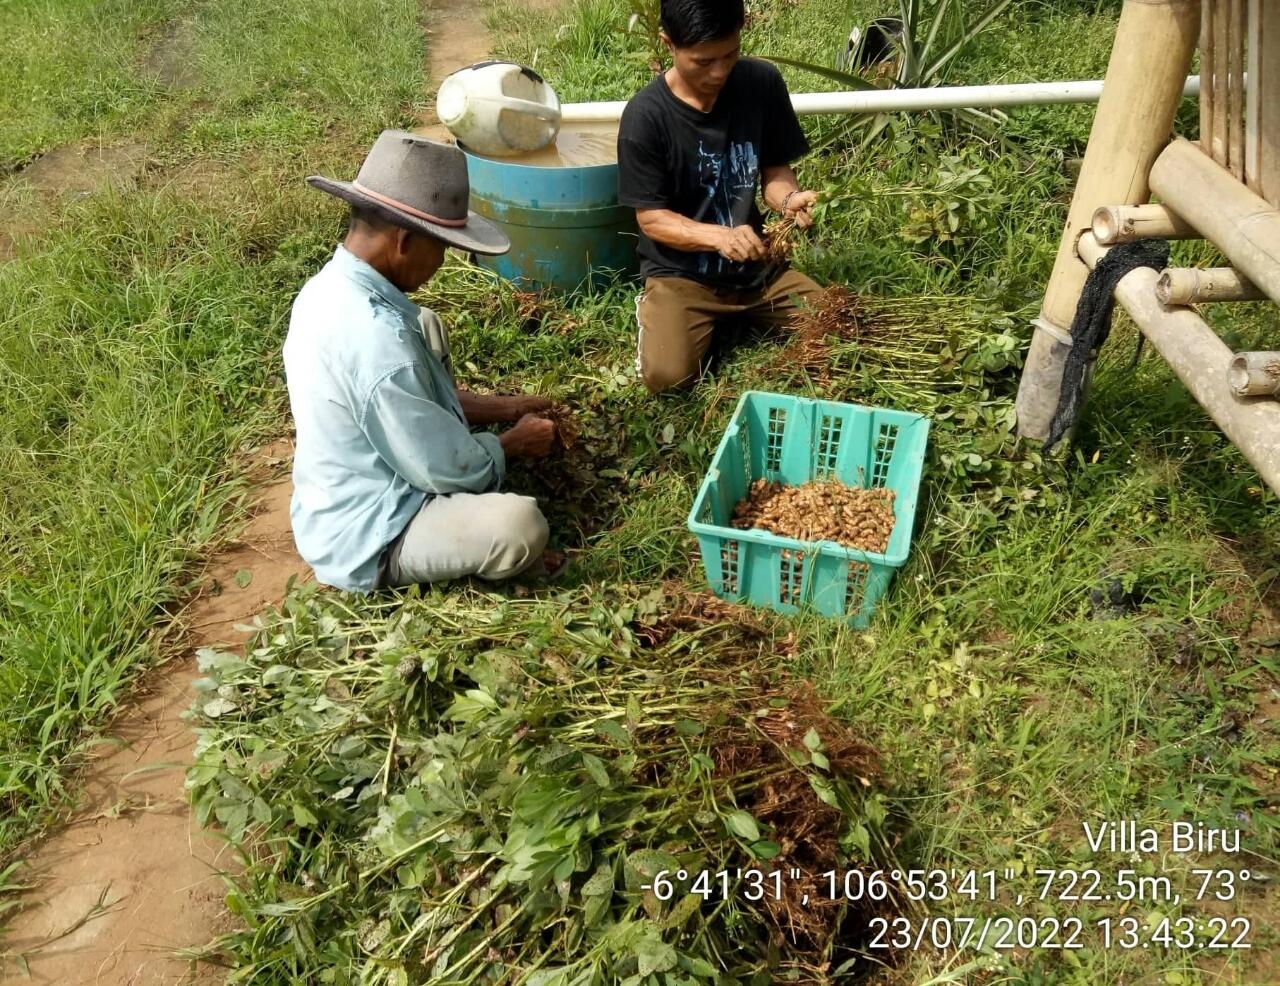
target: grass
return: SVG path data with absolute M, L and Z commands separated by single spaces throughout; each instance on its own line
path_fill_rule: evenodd
M 1155 355 L 1128 369 L 1135 333 L 1122 316 L 1103 354 L 1074 450 L 1050 463 L 1011 433 L 1019 367 L 1071 194 L 1063 159 L 1083 150 L 1089 110 L 1045 107 L 1015 111 L 997 144 L 923 124 L 864 155 L 838 149 L 804 159 L 801 180 L 826 193 L 819 224 L 795 255 L 801 270 L 861 290 L 884 336 L 871 345 L 835 344 L 830 385 L 781 359 L 773 342 L 738 347 L 693 394 L 649 398 L 635 383 L 631 285 L 546 303 L 532 331 L 509 287 L 455 262 L 421 296 L 449 322 L 462 383 L 478 389 L 525 389 L 558 397 L 582 414 L 582 455 L 511 472 L 511 486 L 540 494 L 560 543 L 575 550 L 569 588 L 593 601 L 673 583 L 695 591 L 704 584 L 683 519 L 738 394 L 751 387 L 902 407 L 934 418 L 913 553 L 866 632 L 804 615 L 778 623 L 772 641 L 885 759 L 892 810 L 910 826 L 898 856 L 909 866 L 1011 871 L 1010 890 L 1034 895 L 1036 868 L 1096 868 L 1109 881 L 1135 863 L 1085 846 L 1082 823 L 1133 817 L 1164 830 L 1177 819 L 1242 830 L 1243 853 L 1210 861 L 1275 874 L 1278 674 L 1273 625 L 1257 620 L 1263 603 L 1275 610 L 1280 551 L 1274 499 Z M 243 435 L 281 424 L 278 349 L 290 295 L 332 248 L 338 210 L 297 187 L 302 173 L 351 171 L 371 135 L 423 105 L 410 7 L 277 4 L 284 29 L 240 32 L 232 6 L 201 6 L 191 29 L 202 84 L 89 118 L 54 137 L 39 115 L 2 115 L 11 167 L 51 141 L 144 125 L 173 138 L 141 191 L 65 205 L 17 259 L 2 265 L 4 391 L 5 467 L 0 629 L 10 645 L 0 670 L 7 846 L 43 819 L 86 728 L 100 722 L 154 648 L 148 636 L 195 554 L 219 535 L 228 465 Z M 928 948 L 905 956 L 897 982 L 1121 983 L 1273 982 L 1275 889 L 1258 880 L 1229 902 L 1160 903 L 1164 913 L 1251 917 L 1255 949 L 1229 955 L 1173 949 L 1018 950 L 999 979 L 956 972 L 966 958 Z M 620 35 L 621 2 L 577 0 L 550 16 L 513 3 L 490 8 L 498 52 L 539 67 L 566 100 L 624 98 L 648 77 L 642 40 Z M 957 82 L 1099 77 L 1105 67 L 1117 4 L 1024 2 L 955 67 Z M 764 5 L 748 49 L 828 61 L 852 17 L 883 13 L 893 5 L 810 0 Z M 950 898 L 935 914 L 1117 917 L 1120 905 L 1037 901 L 1023 908 Z M 1240 345 L 1275 337 L 1276 309 L 1252 304 L 1211 310 L 1209 317 Z M 317 959 L 265 934 L 233 943 L 237 955 L 275 970 L 254 981 L 287 981 L 288 962 Z M 236 891 L 237 906 L 269 915 L 295 888 L 260 869 Z M 287 820 L 261 820 L 250 836 L 279 840 L 285 864 L 314 849 Z M 1161 855 L 1135 864 L 1182 887 L 1196 858 Z M 347 628 L 366 626 L 388 603 L 343 597 Z M 214 169 L 209 191 L 193 198 L 178 179 L 193 162 Z M 390 967 L 358 956 L 342 974 L 392 982 Z M 118 46 L 136 53 L 173 11 L 160 11 Z M 35 198 L 7 190 L 4 207 L 21 215 L 47 215 Z M 71 31 L 72 6 L 41 7 L 53 33 Z M 315 633 L 288 639 L 286 661 L 308 661 Z M 289 734 L 318 764 L 328 755 L 323 741 Z M 1127 601 L 1113 610 L 1092 594 L 1116 583 Z M 1177 245 L 1186 262 L 1211 259 L 1202 246 Z M 820 139 L 835 123 L 810 117 L 805 129 Z M 112 91 L 130 91 L 123 60 Z M 232 781 L 243 765 L 218 767 Z
M 5 59 L 4 100 L 26 97 L 29 105 L 6 107 L 0 127 L 0 167 L 10 171 L 65 141 L 145 142 L 146 168 L 82 197 L 35 189 L 18 174 L 0 188 L 0 212 L 18 233 L 17 256 L 0 265 L 0 530 L 0 640 L 0 856 L 9 853 L 74 794 L 63 781 L 139 673 L 164 653 L 154 631 L 188 590 L 194 563 L 226 533 L 245 490 L 233 476 L 237 450 L 264 434 L 279 433 L 286 412 L 279 354 L 292 296 L 333 247 L 339 212 L 302 182 L 305 173 L 354 171 L 368 142 L 382 127 L 410 123 L 423 99 L 420 9 L 414 4 L 296 2 L 251 9 L 227 2 L 202 3 L 193 21 L 181 19 L 176 5 L 62 3 L 4 9 L 15 59 Z M 181 84 L 165 85 L 153 56 L 165 49 L 171 76 L 180 67 Z

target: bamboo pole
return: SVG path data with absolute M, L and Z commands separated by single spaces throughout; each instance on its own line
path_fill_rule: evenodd
M 1251 0 L 1250 7 L 1248 99 L 1246 133 L 1246 175 L 1251 188 L 1273 205 L 1280 206 L 1280 100 L 1276 94 L 1280 81 L 1280 4 L 1273 0 Z
M 1202 82 L 1200 101 L 1200 144 L 1204 152 L 1211 155 L 1216 85 L 1215 68 L 1215 56 L 1213 38 L 1213 0 L 1204 0 L 1202 12 L 1201 34 L 1199 43 L 1200 57 L 1200 75 Z
M 1248 48 L 1246 57 L 1245 116 L 1245 136 L 1244 159 L 1245 181 L 1252 190 L 1261 194 L 1258 178 L 1258 125 L 1260 113 L 1259 96 L 1259 82 L 1260 78 L 1258 57 L 1261 46 L 1260 0 L 1247 0 L 1247 18 L 1246 35 L 1248 39 Z
M 1232 268 L 1168 268 L 1161 272 L 1156 287 L 1157 299 L 1164 305 L 1187 305 L 1210 302 L 1259 301 L 1266 299 L 1266 295 Z
M 1207 157 L 1195 145 L 1177 138 L 1162 152 L 1151 170 L 1151 186 L 1167 204 L 1193 225 L 1225 255 L 1234 267 L 1275 301 L 1280 302 L 1280 212 L 1236 180 L 1230 173 Z
M 1105 245 L 1111 245 L 1145 239 L 1197 239 L 1201 236 L 1194 228 L 1164 205 L 1151 203 L 1142 205 L 1102 206 L 1095 211 L 1091 221 L 1091 230 L 1099 242 Z
M 1213 0 L 1214 29 L 1213 33 L 1215 72 L 1212 148 L 1212 159 L 1225 164 L 1227 156 L 1229 73 L 1227 41 L 1229 28 L 1228 9 L 1228 0 Z
M 1275 351 L 1240 352 L 1232 358 L 1229 370 L 1229 383 L 1236 396 L 1280 396 L 1280 352 Z
M 1150 268 L 1139 267 L 1118 281 L 1114 296 L 1182 382 L 1273 490 L 1280 494 L 1280 401 L 1252 399 L 1240 400 L 1234 396 L 1228 382 L 1228 369 L 1233 353 L 1194 310 L 1184 307 L 1164 308 L 1154 296 L 1158 273 Z M 1079 256 L 1091 269 L 1109 249 L 1097 243 L 1089 232 L 1078 240 Z
M 1229 0 L 1227 48 L 1228 82 L 1228 123 L 1227 168 L 1239 182 L 1244 180 L 1244 69 L 1245 39 L 1244 25 L 1245 9 L 1243 0 Z
M 1071 342 L 1069 330 L 1088 270 L 1076 255 L 1075 240 L 1090 227 L 1095 209 L 1107 203 L 1145 203 L 1149 197 L 1148 174 L 1151 164 L 1169 138 L 1201 24 L 1199 0 L 1126 0 L 1119 20 L 1104 87 L 1057 256 L 1023 370 L 1016 406 L 1019 434 L 1030 438 L 1045 439 L 1057 405 L 1064 363 Z

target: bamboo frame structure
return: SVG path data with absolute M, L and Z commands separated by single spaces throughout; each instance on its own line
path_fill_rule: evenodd
M 1095 211 L 1091 221 L 1091 231 L 1100 244 L 1111 245 L 1152 238 L 1169 239 L 1197 239 L 1201 236 L 1192 226 L 1163 204 L 1145 204 L 1139 205 L 1102 206 Z
M 1101 96 L 1065 229 L 1025 363 L 1016 406 L 1019 433 L 1027 438 L 1046 439 L 1058 401 L 1063 370 L 1071 341 L 1069 330 L 1088 270 L 1076 253 L 1076 239 L 1091 227 L 1094 211 L 1105 204 L 1144 204 L 1150 195 L 1146 175 L 1168 139 L 1192 59 L 1200 26 L 1200 0 L 1126 0 L 1122 10 Z
M 1130 314 L 1137 326 L 1207 412 L 1272 488 L 1280 490 L 1280 402 L 1269 399 L 1237 400 L 1228 382 L 1228 369 L 1234 355 L 1207 323 L 1189 307 L 1164 308 L 1155 297 L 1155 283 L 1159 275 L 1152 268 L 1138 267 L 1119 281 L 1115 291 L 1116 300 Z M 1111 249 L 1097 243 L 1089 232 L 1078 240 L 1079 256 L 1091 268 Z
M 1020 435 L 1043 438 L 1058 400 L 1062 365 L 1071 341 L 1064 327 L 1071 325 L 1085 275 L 1114 244 L 1143 239 L 1203 238 L 1212 243 L 1233 265 L 1225 268 L 1135 268 L 1118 281 L 1114 296 L 1183 383 L 1275 492 L 1280 486 L 1280 352 L 1234 354 L 1191 306 L 1200 302 L 1280 301 L 1280 30 L 1280 0 L 1125 0 L 1099 109 L 1023 375 L 1017 406 Z M 1174 108 L 1168 97 L 1186 78 L 1197 33 L 1200 47 L 1200 143 L 1172 136 Z M 1085 207 L 1091 207 L 1087 227 L 1082 221 Z M 1153 192 L 1162 204 L 1148 203 Z
M 1165 306 L 1178 305 L 1189 305 L 1210 302 L 1260 301 L 1266 299 L 1266 295 L 1232 268 L 1166 268 L 1159 275 L 1155 288 L 1157 300 Z
M 1178 137 L 1157 158 L 1150 172 L 1150 186 L 1167 203 L 1217 246 L 1238 270 L 1273 300 L 1280 304 L 1280 212 L 1249 189 L 1220 164 L 1216 163 L 1197 146 Z
M 1276 351 L 1241 352 L 1234 356 L 1228 370 L 1230 387 L 1237 396 L 1280 396 L 1280 352 Z
M 1273 205 L 1280 205 L 1280 99 L 1276 99 L 1276 87 L 1280 82 L 1280 5 L 1273 0 L 1248 0 L 1249 51 L 1247 56 L 1248 78 L 1246 87 L 1245 126 L 1245 178 L 1249 188 Z

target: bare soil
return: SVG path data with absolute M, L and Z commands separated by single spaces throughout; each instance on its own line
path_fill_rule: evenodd
M 143 60 L 143 68 L 157 77 L 160 82 L 172 89 L 184 89 L 193 87 L 200 79 L 193 56 L 196 18 L 188 16 L 170 24 L 161 35 Z
M 119 717 L 101 754 L 83 774 L 84 801 L 68 825 L 47 837 L 31 855 L 21 879 L 35 887 L 26 896 L 25 909 L 12 920 L 4 951 L 27 958 L 32 978 L 23 977 L 11 958 L 0 969 L 0 982 L 147 986 L 221 982 L 222 970 L 173 958 L 172 950 L 200 946 L 231 927 L 219 871 L 235 872 L 238 862 L 216 833 L 199 829 L 188 809 L 183 782 L 196 740 L 188 723 L 179 717 L 192 703 L 191 683 L 197 676 L 195 650 L 207 646 L 242 647 L 246 635 L 234 628 L 283 598 L 288 577 L 311 578 L 310 570 L 294 550 L 289 519 L 291 442 L 279 441 L 259 451 L 252 473 L 259 484 L 247 529 L 209 562 L 198 592 L 178 618 L 184 628 L 178 656 L 145 676 L 136 701 Z M 237 585 L 236 574 L 244 570 L 252 576 L 243 589 Z
M 16 174 L 16 180 L 26 183 L 41 193 L 56 196 L 87 195 L 110 183 L 123 190 L 133 188 L 147 166 L 148 150 L 144 143 L 136 142 L 109 144 L 89 140 L 61 146 L 47 152 L 29 163 Z

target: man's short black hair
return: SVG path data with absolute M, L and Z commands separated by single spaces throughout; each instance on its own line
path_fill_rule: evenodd
M 745 12 L 743 0 L 661 0 L 661 27 L 676 48 L 685 48 L 711 41 L 721 40 L 741 30 L 745 21 Z
M 391 231 L 399 228 L 397 224 L 392 222 L 377 210 L 352 203 L 348 227 L 349 232 L 363 226 L 368 232 L 376 232 Z

